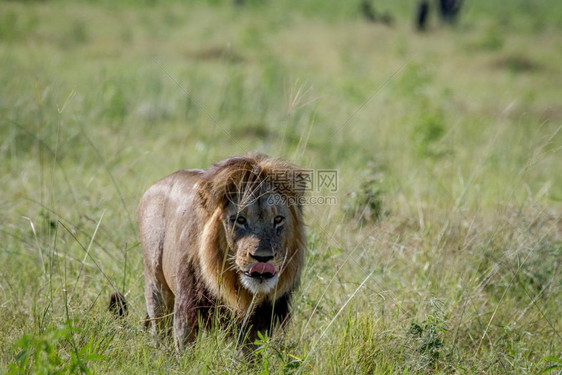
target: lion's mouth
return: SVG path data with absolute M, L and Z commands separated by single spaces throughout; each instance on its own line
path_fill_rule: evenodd
M 269 279 L 275 276 L 276 273 L 275 268 L 272 264 L 268 263 L 258 262 L 251 266 L 248 271 L 244 271 L 244 275 L 252 278 Z

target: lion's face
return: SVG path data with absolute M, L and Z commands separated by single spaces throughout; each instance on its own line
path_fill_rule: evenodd
M 242 285 L 253 294 L 267 294 L 278 284 L 279 274 L 283 272 L 283 268 L 290 256 L 287 251 L 287 239 L 290 234 L 292 215 L 287 203 L 280 194 L 270 191 L 263 191 L 244 198 L 235 197 L 229 201 L 223 212 L 222 219 L 225 230 L 227 243 L 230 249 L 229 253 L 228 266 L 235 270 L 239 275 Z

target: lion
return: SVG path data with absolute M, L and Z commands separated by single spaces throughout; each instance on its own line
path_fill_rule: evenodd
M 198 169 L 177 171 L 152 185 L 142 197 L 139 209 L 140 236 L 144 259 L 145 297 L 150 329 L 155 336 L 164 330 L 163 317 L 173 315 L 173 334 L 176 350 L 180 350 L 195 340 L 201 325 L 208 326 L 217 310 L 234 319 L 217 319 L 221 326 L 232 320 L 243 330 L 247 327 L 247 339 L 256 339 L 258 332 L 269 335 L 276 326 L 284 326 L 290 314 L 291 296 L 298 286 L 305 257 L 306 241 L 302 202 L 304 190 L 293 182 L 303 178 L 304 171 L 292 164 L 260 154 L 253 153 L 243 156 L 235 156 L 215 164 L 205 170 Z

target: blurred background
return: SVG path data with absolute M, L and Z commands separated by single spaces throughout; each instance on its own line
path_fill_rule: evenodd
M 0 368 L 0 372 L 153 372 L 372 373 L 419 372 L 532 373 L 557 370 L 561 360 L 562 160 L 562 2 L 556 0 L 464 1 L 208 0 L 84 1 L 0 1 Z M 154 181 L 180 168 L 203 168 L 226 157 L 255 150 L 286 159 L 308 169 L 336 171 L 336 188 L 314 185 L 306 211 L 310 248 L 292 322 L 285 335 L 262 341 L 259 359 L 253 364 L 237 361 L 234 341 L 218 329 L 207 333 L 184 356 L 174 357 L 172 344 L 156 348 L 141 327 L 145 315 L 141 253 L 138 241 L 136 210 L 141 195 Z M 116 289 L 126 294 L 131 310 L 125 324 L 117 325 L 105 311 L 108 297 Z

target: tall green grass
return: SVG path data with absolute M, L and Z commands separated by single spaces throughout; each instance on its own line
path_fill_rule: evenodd
M 225 1 L 183 3 L 171 1 L 124 2 L 5 2 L 0 4 L 0 207 L 0 373 L 250 372 L 255 373 L 530 373 L 559 371 L 561 352 L 561 205 L 562 193 L 561 148 L 562 10 L 557 1 L 469 2 L 457 28 L 440 27 L 434 18 L 429 33 L 415 34 L 412 27 L 413 5 L 405 1 L 374 4 L 397 18 L 394 27 L 365 23 L 354 2 L 283 1 L 268 3 L 249 1 L 241 9 Z M 255 150 L 291 160 L 307 168 L 338 170 L 338 190 L 313 191 L 312 196 L 336 196 L 338 205 L 307 205 L 309 251 L 300 289 L 294 301 L 294 317 L 285 334 L 259 339 L 255 361 L 245 361 L 236 350 L 236 340 L 224 330 L 202 332 L 195 346 L 176 356 L 171 339 L 156 348 L 142 324 L 145 317 L 141 252 L 138 242 L 136 210 L 141 193 L 154 181 L 178 169 L 204 167 L 223 158 Z M 124 322 L 116 322 L 106 310 L 109 295 L 116 290 L 126 294 L 131 313 Z

